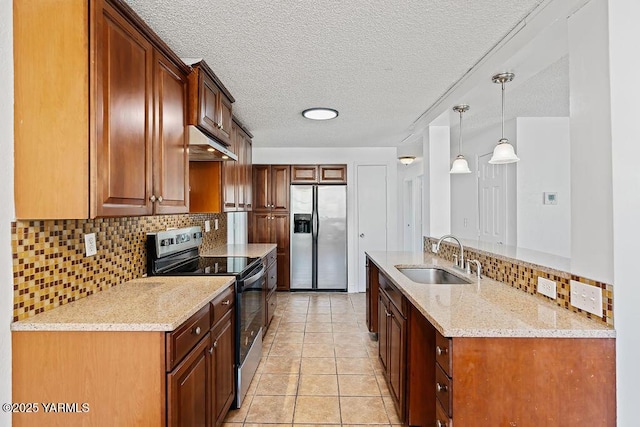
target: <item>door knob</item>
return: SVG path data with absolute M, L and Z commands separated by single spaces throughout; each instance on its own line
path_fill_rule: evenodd
M 364 232 L 363 234 L 362 232 L 359 236 L 359 237 L 364 238 L 365 236 Z

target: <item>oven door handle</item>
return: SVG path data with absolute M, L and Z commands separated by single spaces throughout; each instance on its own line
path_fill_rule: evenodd
M 263 278 L 265 273 L 265 269 L 263 265 L 258 272 L 253 275 L 246 278 L 242 280 L 243 285 L 242 288 L 245 288 L 251 285 L 257 281 Z

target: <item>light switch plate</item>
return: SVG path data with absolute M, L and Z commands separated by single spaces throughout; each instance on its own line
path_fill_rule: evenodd
M 571 291 L 570 302 L 572 306 L 594 314 L 598 316 L 602 316 L 602 291 L 600 288 L 572 280 L 570 281 Z
M 96 236 L 95 233 L 89 233 L 84 235 L 85 247 L 85 252 L 86 256 L 93 256 L 97 254 Z
M 432 244 L 432 245 L 431 249 L 432 253 L 437 253 L 437 246 L 436 244 Z
M 204 225 L 205 225 L 204 229 L 205 227 L 205 232 L 210 232 L 211 227 L 210 226 L 210 222 L 209 220 L 205 220 Z
M 544 200 L 543 201 L 545 205 L 557 205 L 557 193 L 555 192 L 544 192 L 543 195 Z
M 542 277 L 537 277 L 537 292 L 548 297 L 553 299 L 557 299 L 557 284 L 555 281 L 547 279 Z
M 215 218 L 214 221 L 214 229 L 217 230 L 219 229 L 219 223 L 217 218 Z

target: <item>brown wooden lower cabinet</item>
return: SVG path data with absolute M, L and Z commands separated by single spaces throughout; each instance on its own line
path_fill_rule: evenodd
M 277 290 L 282 291 L 290 290 L 290 274 L 289 267 L 290 263 L 289 244 L 290 239 L 289 218 L 289 213 L 263 213 L 254 211 L 250 215 L 250 228 L 249 243 L 275 243 L 277 246 Z
M 402 423 L 406 426 L 458 426 L 471 427 L 504 426 L 533 427 L 545 425 L 578 427 L 587 426 L 616 426 L 616 412 L 615 339 L 583 338 L 443 337 L 417 308 L 395 293 L 398 289 L 381 271 L 378 278 L 377 313 L 370 319 L 378 324 L 379 355 L 385 377 Z M 373 262 L 369 260 L 370 275 Z M 371 308 L 375 301 L 368 301 Z
M 374 333 L 378 333 L 378 323 L 377 319 L 378 311 L 378 280 L 379 268 L 366 256 L 366 263 L 366 321 L 369 332 Z
M 234 310 L 232 285 L 172 332 L 154 331 L 12 331 L 12 394 L 14 402 L 60 402 L 77 403 L 78 412 L 47 412 L 41 406 L 36 413 L 14 413 L 13 426 L 59 426 L 80 425 L 103 426 L 198 426 L 213 427 L 221 425 L 235 395 L 234 366 Z M 88 412 L 81 411 L 83 402 L 87 404 Z

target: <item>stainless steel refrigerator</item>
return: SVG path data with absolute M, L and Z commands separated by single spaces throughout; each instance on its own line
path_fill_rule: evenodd
M 347 272 L 346 185 L 290 185 L 291 237 L 290 243 L 291 255 L 291 272 L 290 289 L 295 290 L 347 290 Z

